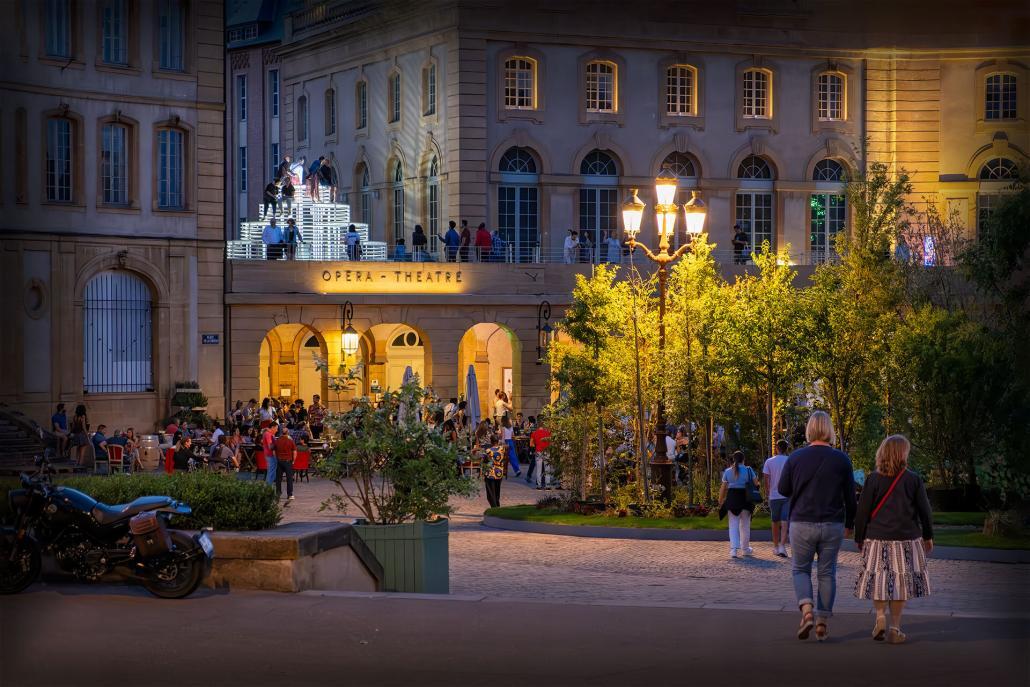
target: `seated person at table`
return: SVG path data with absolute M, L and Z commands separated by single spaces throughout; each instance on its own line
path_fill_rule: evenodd
M 227 437 L 223 435 L 219 437 L 219 442 L 215 446 L 209 459 L 212 469 L 219 470 L 225 470 L 234 469 L 238 470 L 239 466 L 239 462 L 232 450 L 227 444 Z
M 96 432 L 93 434 L 92 441 L 95 456 L 95 460 L 108 460 L 108 454 L 106 450 L 107 446 L 107 439 L 104 433 L 106 429 L 105 425 L 101 424 L 97 428 Z
M 129 453 L 128 441 L 120 429 L 115 429 L 112 433 L 111 437 L 107 439 L 107 446 L 121 446 L 123 449 L 123 465 L 128 466 L 132 465 Z
M 302 442 L 306 445 L 311 441 L 311 433 L 307 423 L 303 422 L 298 424 L 294 428 L 290 430 L 290 435 L 299 446 Z
M 192 439 L 188 436 L 183 436 L 176 444 L 174 450 L 173 461 L 174 469 L 179 470 L 188 471 L 190 467 L 190 461 L 193 460 Z

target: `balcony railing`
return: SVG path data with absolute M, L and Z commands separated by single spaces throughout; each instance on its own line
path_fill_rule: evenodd
M 330 0 L 315 4 L 291 15 L 293 32 L 298 33 L 320 28 L 328 27 L 355 20 L 371 11 L 372 5 L 368 3 L 356 3 L 352 1 L 335 0 Z

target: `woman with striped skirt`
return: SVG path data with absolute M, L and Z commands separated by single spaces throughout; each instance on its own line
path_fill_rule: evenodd
M 897 644 L 905 642 L 905 635 L 901 630 L 901 617 L 906 600 L 931 594 L 925 556 L 933 550 L 933 535 L 931 510 L 925 486 L 919 476 L 906 468 L 911 445 L 903 435 L 891 435 L 882 442 L 876 454 L 876 471 L 868 477 L 858 507 L 855 522 L 855 540 L 863 557 L 864 566 L 856 585 L 856 598 L 873 600 L 877 618 L 872 635 L 874 640 Z M 891 615 L 889 628 L 887 620 L 888 607 Z

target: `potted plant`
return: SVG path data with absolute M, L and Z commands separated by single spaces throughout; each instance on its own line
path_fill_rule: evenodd
M 383 565 L 385 591 L 449 593 L 448 522 L 445 516 L 453 511 L 447 500 L 454 495 L 471 496 L 479 489 L 472 479 L 461 476 L 458 470 L 460 450 L 422 422 L 420 411 L 424 392 L 416 378 L 396 391 L 386 391 L 378 404 L 366 398 L 355 399 L 351 411 L 329 414 L 326 425 L 340 435 L 340 441 L 332 454 L 320 461 L 318 470 L 337 485 L 339 493 L 332 495 L 321 507 L 342 510 L 358 509 L 363 517 L 354 527 Z

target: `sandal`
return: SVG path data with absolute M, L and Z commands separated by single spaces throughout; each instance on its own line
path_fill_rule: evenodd
M 886 616 L 881 616 L 876 618 L 872 634 L 872 639 L 875 641 L 884 641 L 886 633 Z
M 887 637 L 887 643 L 892 644 L 903 644 L 906 640 L 906 636 L 898 627 L 890 627 Z
M 821 621 L 815 625 L 816 635 L 817 641 L 822 642 L 826 641 L 828 637 L 828 629 L 826 623 Z
M 803 613 L 802 621 L 797 634 L 799 640 L 807 640 L 814 625 L 813 613 L 811 611 Z

